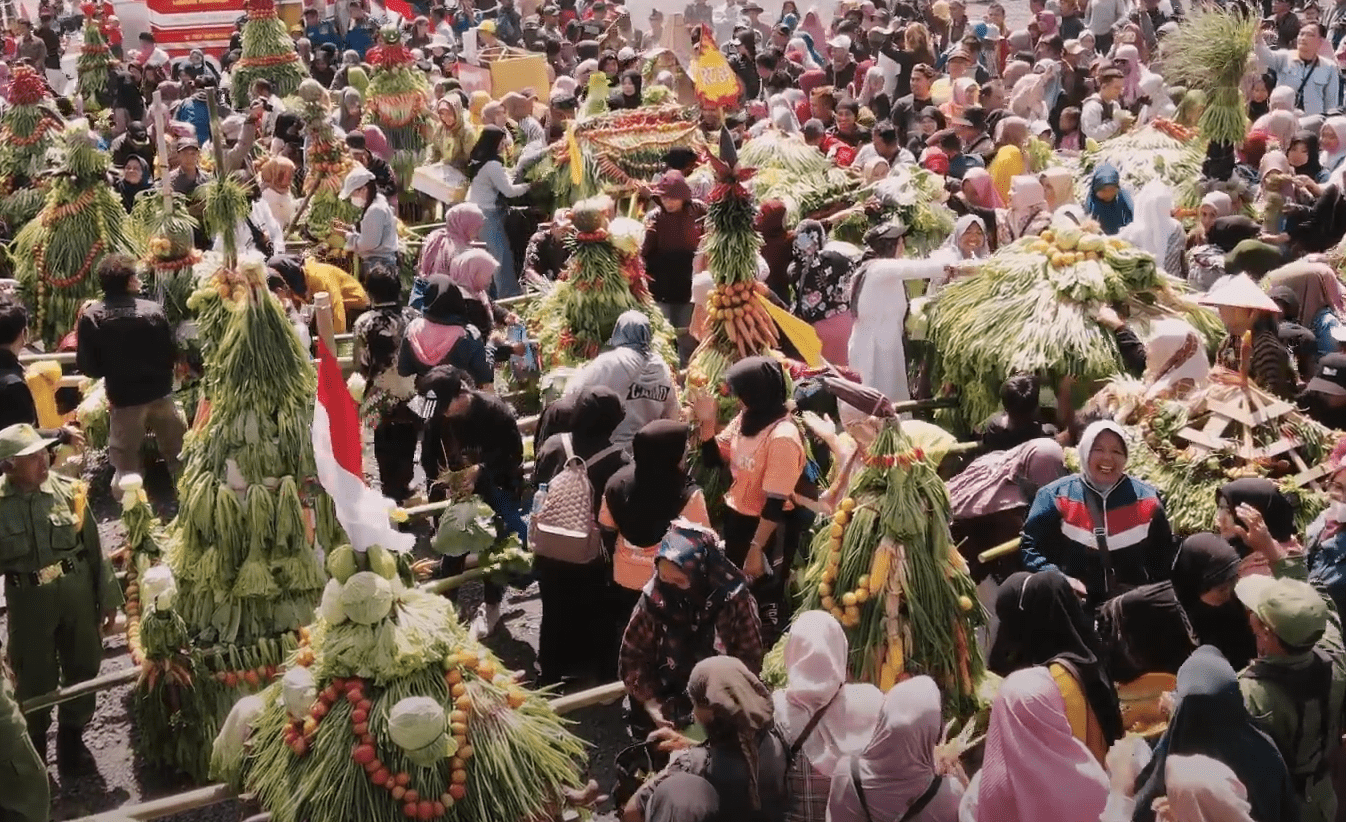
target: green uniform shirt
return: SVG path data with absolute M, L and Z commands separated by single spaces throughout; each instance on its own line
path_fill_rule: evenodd
M 1332 679 L 1329 695 L 1326 741 L 1322 737 L 1322 701 L 1317 699 L 1309 699 L 1302 705 L 1277 683 L 1249 674 L 1255 666 L 1276 666 L 1292 670 L 1311 666 L 1315 656 L 1314 651 L 1288 656 L 1264 656 L 1240 673 L 1239 684 L 1248 710 L 1258 727 L 1268 734 L 1283 752 L 1292 747 L 1300 719 L 1300 712 L 1304 713 L 1299 746 L 1292 761 L 1286 763 L 1292 776 L 1313 774 L 1321 769 L 1321 778 L 1309 778 L 1301 803 L 1301 822 L 1334 822 L 1337 802 L 1330 773 L 1320 764 L 1335 747 L 1341 733 L 1341 715 L 1346 693 L 1346 646 L 1343 642 L 1341 619 L 1330 596 L 1320 590 L 1328 606 L 1328 620 L 1325 632 L 1314 648 L 1324 653 L 1332 665 Z M 1276 564 L 1272 569 L 1277 578 L 1289 578 L 1308 582 L 1304 557 L 1292 556 Z
M 90 564 L 93 579 L 100 581 L 96 590 L 101 610 L 110 610 L 122 604 L 122 596 L 109 564 L 103 560 L 96 522 L 86 506 L 81 523 L 75 511 L 76 481 L 53 473 L 34 492 L 24 493 L 14 487 L 7 478 L 0 477 L 0 573 L 33 573 L 62 560 L 82 559 Z
M 0 818 L 9 822 L 47 822 L 50 817 L 50 802 L 49 785 L 44 761 L 33 748 L 26 722 L 6 676 L 0 670 Z

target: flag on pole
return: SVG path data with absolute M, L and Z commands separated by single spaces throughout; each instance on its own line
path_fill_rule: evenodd
M 365 484 L 362 465 L 362 451 L 357 408 L 342 378 L 340 365 L 320 337 L 318 341 L 318 384 L 312 426 L 315 465 L 319 482 L 331 497 L 334 503 L 336 517 L 346 532 L 354 549 L 362 552 L 374 544 L 393 551 L 411 551 L 415 537 L 397 531 L 390 522 L 389 514 L 396 504 Z

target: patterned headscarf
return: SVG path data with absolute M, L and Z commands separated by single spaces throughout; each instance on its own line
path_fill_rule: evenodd
M 682 520 L 674 522 L 660 544 L 657 559 L 671 562 L 689 578 L 690 586 L 686 589 L 664 582 L 658 574 L 653 575 L 644 592 L 647 606 L 668 627 L 682 627 L 696 632 L 708 617 L 713 623 L 714 614 L 724 602 L 747 587 L 747 579 L 720 549 L 718 537 L 714 532 Z

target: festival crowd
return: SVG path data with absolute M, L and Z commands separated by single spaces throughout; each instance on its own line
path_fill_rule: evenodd
M 340 190 L 360 215 L 343 227 L 355 272 L 316 258 L 291 238 L 308 149 L 298 114 L 261 79 L 243 93 L 230 82 L 242 48 L 172 60 L 149 33 L 117 53 L 104 93 L 114 186 L 127 210 L 160 184 L 188 196 L 217 174 L 237 174 L 250 191 L 238 247 L 266 259 L 268 282 L 308 347 L 314 295 L 332 294 L 335 333 L 353 333 L 361 421 L 373 440 L 368 472 L 398 505 L 448 499 L 464 484 L 493 509 L 499 530 L 530 544 L 530 501 L 541 488 L 580 494 L 602 553 L 591 563 L 536 558 L 542 615 L 535 681 L 566 690 L 622 679 L 626 726 L 658 774 L 617 793 L 622 820 L 809 822 L 1336 821 L 1345 773 L 1346 653 L 1339 616 L 1346 603 L 1346 449 L 1338 448 L 1320 478 L 1331 505 L 1305 529 L 1276 481 L 1245 477 L 1222 486 L 1205 532 L 1176 536 L 1158 490 L 1128 466 L 1128 433 L 1057 390 L 1058 414 L 1046 413 L 1032 374 L 1004 382 L 1001 413 L 979 429 L 973 459 L 947 482 L 954 527 L 994 626 L 977 640 L 999 682 L 980 743 L 967 752 L 945 739 L 946 705 L 931 677 L 905 678 L 887 692 L 847 679 L 847 633 L 826 611 L 793 612 L 792 569 L 808 554 L 814 516 L 834 510 L 835 494 L 892 404 L 935 393 L 902 345 L 906 283 L 923 279 L 934 293 L 1011 244 L 1066 218 L 1137 245 L 1218 311 L 1229 335 L 1212 362 L 1186 322 L 1166 320 L 1144 338 L 1113 308 L 1097 314 L 1148 396 L 1180 396 L 1204 388 L 1223 365 L 1332 430 L 1346 430 L 1346 301 L 1328 253 L 1346 236 L 1346 1 L 1327 8 L 1273 0 L 1243 11 L 1260 18 L 1242 144 L 1209 153 L 1201 173 L 1210 184 L 1194 214 L 1179 215 L 1165 185 L 1135 190 L 1107 163 L 1080 180 L 1058 168 L 1034 172 L 1034 146 L 1069 157 L 1160 120 L 1195 126 L 1204 95 L 1165 82 L 1161 45 L 1186 22 L 1178 0 L 1030 0 L 1026 23 L 1011 27 L 999 1 L 973 20 L 964 1 L 844 0 L 831 14 L 776 0 L 694 0 L 678 15 L 657 8 L 642 22 L 615 0 L 559 0 L 525 12 L 515 0 L 466 0 L 417 8 L 400 33 L 432 88 L 434 126 L 425 158 L 462 175 L 461 202 L 440 205 L 399 181 L 387 136 L 365 116 L 368 51 L 395 17 L 364 0 L 306 9 L 291 34 L 306 71 L 333 95 L 333 121 L 358 164 Z M 504 369 L 533 353 L 508 298 L 564 278 L 574 229 L 565 210 L 531 218 L 512 205 L 528 194 L 525 167 L 600 93 L 612 112 L 668 100 L 697 105 L 688 58 L 714 38 L 742 89 L 736 107 L 700 106 L 699 125 L 711 143 L 725 133 L 739 148 L 768 133 L 807 145 L 866 184 L 917 166 L 939 177 L 958 221 L 946 244 L 920 260 L 904 258 L 909 226 L 890 220 L 853 245 L 829 238 L 848 210 L 791 219 L 780 199 L 758 203 L 759 277 L 779 306 L 814 329 L 828 370 L 763 356 L 738 360 L 724 381 L 741 408 L 727 428 L 716 425 L 716 397 L 690 388 L 658 350 L 648 315 L 622 314 L 604 351 L 575 371 L 526 444 L 518 412 L 495 387 Z M 121 597 L 90 522 L 60 513 L 68 491 L 48 474 L 48 448 L 84 439 L 77 426 L 38 429 L 38 403 L 18 359 L 36 338 L 22 301 L 0 300 L 0 560 L 8 603 L 8 653 L 22 698 L 94 676 Z M 118 477 L 142 471 L 146 435 L 173 468 L 187 427 L 171 396 L 181 366 L 162 304 L 142 290 L 134 260 L 114 254 L 97 266 L 104 297 L 86 306 L 67 344 L 82 374 L 104 380 L 110 408 L 109 458 Z M 703 157 L 675 148 L 641 188 L 646 232 L 641 252 L 652 298 L 675 332 L 682 367 L 705 334 L 711 281 L 701 250 L 710 192 L 693 174 Z M 0 739 L 10 762 L 37 754 L 37 784 L 0 778 L 0 820 L 45 820 L 48 708 L 21 715 L 7 685 Z M 60 58 L 69 45 L 65 8 L 44 6 L 37 24 L 17 17 L 0 66 L 0 99 L 20 63 L 43 72 L 66 117 L 77 115 Z M 544 54 L 551 86 L 502 95 L 463 88 L 458 66 L 523 53 Z M 62 770 L 92 767 L 80 735 L 93 714 L 93 695 L 60 706 L 55 757 Z M 1159 730 L 1145 738 L 1123 723 L 1126 683 L 1165 674 Z M 403 289 L 398 219 L 443 220 L 420 248 L 413 285 Z M 488 583 L 470 631 L 485 638 L 500 630 L 505 587 Z M 759 680 L 764 658 L 781 637 L 788 684 L 772 692 Z M 696 485 L 692 465 L 725 468 L 731 482 L 713 496 Z M 467 557 L 418 562 L 423 577 L 460 574 Z M 1018 553 L 982 563 L 979 551 L 1017 536 Z M 197 231 L 196 246 L 217 249 L 222 239 Z M 212 131 L 209 99 L 224 117 Z

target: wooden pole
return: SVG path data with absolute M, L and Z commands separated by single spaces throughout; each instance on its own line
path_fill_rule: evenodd
M 157 88 L 153 93 L 153 99 L 152 108 L 156 133 L 157 150 L 161 163 L 160 183 L 164 204 L 165 215 L 171 214 L 173 201 L 171 187 L 169 183 L 169 160 L 166 135 L 166 120 L 167 108 L 162 101 L 161 93 Z
M 141 670 L 139 666 L 133 666 L 121 670 L 101 675 L 92 679 L 37 696 L 23 702 L 21 706 L 21 712 L 27 714 L 103 690 L 134 681 L 140 674 Z
M 332 306 L 333 297 L 326 292 L 317 292 L 314 296 L 314 314 L 319 337 L 331 353 L 335 356 L 336 352 Z
M 208 94 L 207 103 L 210 132 L 209 136 L 215 161 L 216 179 L 221 186 L 226 176 L 224 141 L 215 139 L 213 135 L 220 132 L 218 124 L 218 107 L 214 94 Z M 226 270 L 233 271 L 237 269 L 238 261 L 238 251 L 235 239 L 235 225 L 221 227 L 224 240 L 224 266 Z M 235 215 L 242 218 L 248 215 Z

